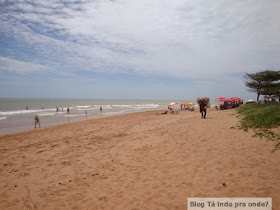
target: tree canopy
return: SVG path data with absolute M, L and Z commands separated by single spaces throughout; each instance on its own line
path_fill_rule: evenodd
M 255 73 L 245 73 L 244 77 L 246 80 L 245 84 L 249 89 L 249 91 L 256 92 L 257 94 L 257 101 L 259 101 L 259 96 L 262 95 L 278 95 L 279 98 L 280 92 L 279 94 L 280 86 L 280 71 L 265 70 L 267 71 L 263 71 Z

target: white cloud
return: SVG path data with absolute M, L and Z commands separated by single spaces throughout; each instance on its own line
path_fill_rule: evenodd
M 0 57 L 0 71 L 16 72 L 17 73 L 23 74 L 33 72 L 37 72 L 48 71 L 51 69 L 48 67 L 37 63 L 31 62 L 21 61 L 5 57 Z
M 45 62 L 51 62 L 86 70 L 94 71 L 129 72 L 137 72 L 143 74 L 155 74 L 189 78 L 203 75 L 218 75 L 224 72 L 229 72 L 257 71 L 264 66 L 279 65 L 280 61 L 275 55 L 280 53 L 279 47 L 280 45 L 279 14 L 277 10 L 280 6 L 280 2 L 275 0 L 267 1 L 258 0 L 236 1 L 228 1 L 176 0 L 172 1 L 146 0 L 124 0 L 112 1 L 106 0 L 86 1 L 57 1 L 39 1 L 28 4 L 26 0 L 7 7 L 11 12 L 0 19 L 2 30 L 19 40 L 22 40 L 34 48 L 41 56 L 45 56 Z M 25 11 L 18 13 L 18 9 Z

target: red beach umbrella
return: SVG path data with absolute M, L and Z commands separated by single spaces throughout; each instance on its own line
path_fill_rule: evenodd
M 238 102 L 243 101 L 243 99 L 238 97 L 231 97 L 230 100 L 235 102 L 240 101 Z
M 230 99 L 225 97 L 221 97 L 217 98 L 214 100 L 222 102 L 225 101 L 230 101 Z

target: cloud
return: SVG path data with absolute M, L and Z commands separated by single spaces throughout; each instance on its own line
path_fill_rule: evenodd
M 0 71 L 16 72 L 17 73 L 24 74 L 33 72 L 37 72 L 50 71 L 50 68 L 47 66 L 42 65 L 37 63 L 31 62 L 21 61 L 4 57 L 0 57 Z
M 93 71 L 98 71 L 104 67 L 103 71 L 122 71 L 126 70 L 139 72 L 187 77 L 189 73 L 200 73 L 205 72 L 205 67 L 211 68 L 211 73 L 217 73 L 227 71 L 233 71 L 228 66 L 248 68 L 257 62 L 261 65 L 265 63 L 253 59 L 257 56 L 252 55 L 244 59 L 244 55 L 251 51 L 257 54 L 261 50 L 272 46 L 261 43 L 270 31 L 275 31 L 278 21 L 271 19 L 276 17 L 276 11 L 268 6 L 263 13 L 264 3 L 248 1 L 235 3 L 233 2 L 218 4 L 202 1 L 123 1 L 101 1 L 84 1 L 78 4 L 75 0 L 67 4 L 59 1 L 49 1 L 30 4 L 26 3 L 17 3 L 7 7 L 11 11 L 10 15 L 15 24 L 13 35 L 19 39 L 23 38 L 30 45 L 36 44 L 41 45 L 44 50 L 56 51 L 66 55 L 66 61 L 73 60 L 77 66 L 91 66 Z M 280 39 L 275 36 L 273 43 L 280 43 Z M 255 44 L 261 45 L 257 50 L 253 48 Z M 8 18 L 3 21 L 9 24 L 11 22 Z M 268 28 L 264 35 L 262 27 Z M 169 73 L 171 68 L 173 73 Z
M 43 65 L 40 68 L 51 68 L 56 71 L 73 72 L 74 76 L 80 71 L 109 74 L 124 74 L 162 76 L 173 78 L 197 81 L 197 85 L 201 79 L 216 81 L 223 75 L 229 81 L 233 72 L 239 74 L 239 77 L 234 77 L 233 85 L 246 72 L 254 72 L 280 65 L 280 61 L 277 56 L 280 52 L 280 32 L 279 28 L 280 20 L 278 9 L 280 5 L 278 0 L 265 1 L 261 0 L 231 1 L 178 0 L 170 1 L 148 0 L 118 0 L 114 1 L 106 0 L 96 0 L 66 1 L 60 0 L 28 1 L 12 1 L 0 1 L 0 38 L 2 43 L 8 43 L 4 51 L 0 52 L 0 66 L 6 66 L 4 59 L 17 58 L 14 63 L 23 62 L 27 65 Z M 14 45 L 14 49 L 8 48 L 12 41 Z M 14 64 L 14 69 L 19 66 Z

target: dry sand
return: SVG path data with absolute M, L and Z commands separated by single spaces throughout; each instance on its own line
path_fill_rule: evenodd
M 118 210 L 135 209 L 187 209 L 187 197 L 272 197 L 274 210 L 280 210 L 280 150 L 273 152 L 274 143 L 252 137 L 253 132 L 246 132 L 230 128 L 238 123 L 234 110 L 227 110 L 223 111 L 209 110 L 207 119 L 200 119 L 200 114 L 197 110 L 193 112 L 183 111 L 178 114 L 156 115 L 161 111 L 155 111 L 92 119 L 41 128 L 36 130 L 0 136 L 0 209 L 114 209 Z

